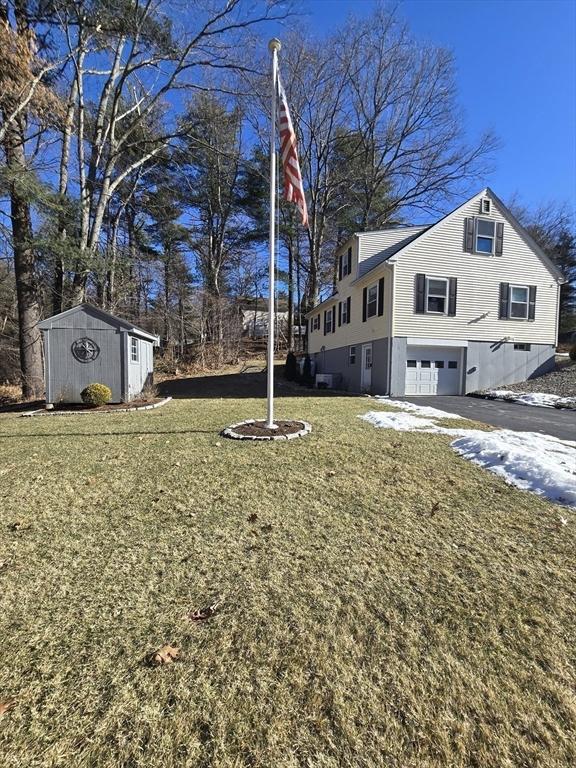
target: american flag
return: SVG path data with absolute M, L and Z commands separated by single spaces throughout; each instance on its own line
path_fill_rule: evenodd
M 279 128 L 281 153 L 284 176 L 284 196 L 287 201 L 295 203 L 301 214 L 303 226 L 307 226 L 308 222 L 307 208 L 297 150 L 296 137 L 292 122 L 284 89 L 279 76 L 277 81 L 279 104 Z

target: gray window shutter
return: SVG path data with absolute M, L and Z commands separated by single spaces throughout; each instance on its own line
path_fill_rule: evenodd
M 416 290 L 415 295 L 415 311 L 418 313 L 425 313 L 425 283 L 426 279 L 425 274 L 418 273 L 420 274 L 416 274 L 415 285 Z
M 312 334 L 313 332 L 313 326 L 314 322 L 313 318 L 310 318 L 310 319 L 306 321 L 306 327 L 308 334 Z
M 342 302 L 339 302 L 338 305 L 338 326 L 340 327 L 342 323 Z
M 342 280 L 342 266 L 343 256 L 344 255 L 340 254 L 338 262 L 338 280 Z
M 363 303 L 362 318 L 363 322 L 365 322 L 367 318 L 367 296 L 368 288 L 364 286 L 363 293 Z
M 457 294 L 457 278 L 449 278 L 449 286 L 448 309 L 448 316 L 456 316 Z
M 336 306 L 335 304 L 332 308 L 332 333 L 335 333 L 336 329 Z
M 382 316 L 384 311 L 384 279 L 383 277 L 379 279 L 378 286 L 378 310 L 377 312 L 378 316 Z
M 351 274 L 352 258 L 352 248 L 350 247 L 349 246 L 347 254 L 348 266 L 348 274 Z
M 500 283 L 499 315 L 499 319 L 507 319 L 509 316 L 509 283 Z
M 465 227 L 464 248 L 466 252 L 474 253 L 474 237 L 475 219 L 472 217 L 465 219 Z
M 325 335 L 327 334 L 326 321 L 327 316 L 327 312 L 325 309 L 324 314 L 324 324 L 323 335 Z
M 536 286 L 529 286 L 529 299 L 528 320 L 535 320 L 536 293 L 536 289 L 537 290 Z
M 495 255 L 501 256 L 503 252 L 503 242 L 504 226 L 503 222 L 496 222 L 496 234 L 495 251 Z
M 348 325 L 351 321 L 351 298 L 350 295 L 347 299 L 347 323 Z

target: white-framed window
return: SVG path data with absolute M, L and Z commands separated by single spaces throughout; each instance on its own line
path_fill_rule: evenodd
M 139 362 L 139 339 L 132 337 L 131 340 L 131 362 Z
M 341 303 L 341 324 L 344 325 L 348 323 L 349 322 L 348 311 L 348 302 L 349 301 L 345 300 Z
M 475 246 L 476 253 L 494 254 L 495 250 L 496 221 L 479 218 L 476 221 Z
M 530 344 L 522 343 L 515 343 L 514 346 L 514 350 L 517 351 L 529 351 L 531 350 L 531 346 Z
M 352 249 L 353 248 L 349 247 L 346 252 L 341 255 L 341 260 L 342 264 L 341 271 L 341 277 L 342 279 L 351 274 L 352 260 Z
M 313 330 L 319 330 L 320 328 L 320 314 L 317 315 L 313 317 Z
M 332 333 L 332 315 L 333 317 L 332 309 L 328 309 L 330 310 L 325 310 L 324 315 L 324 329 L 326 334 Z
M 426 313 L 447 314 L 448 304 L 448 278 L 426 277 Z
M 524 320 L 528 319 L 529 307 L 529 286 L 510 285 L 509 308 L 509 318 L 514 319 L 519 319 Z
M 349 365 L 355 365 L 356 363 L 356 347 L 355 345 L 351 345 L 350 347 L 349 345 Z
M 368 288 L 367 294 L 367 298 L 366 313 L 367 317 L 372 317 L 377 314 L 378 296 L 378 285 L 374 284 Z
M 481 203 L 481 210 L 482 214 L 487 214 L 487 215 L 491 214 L 491 200 L 488 198 L 482 198 Z

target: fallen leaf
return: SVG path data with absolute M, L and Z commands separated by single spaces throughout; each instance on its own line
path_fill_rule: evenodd
M 18 520 L 8 525 L 9 530 L 16 532 L 20 530 L 27 530 L 31 528 L 31 524 Z
M 251 513 L 248 517 L 248 522 L 252 522 L 251 523 L 255 522 L 258 518 L 258 517 L 257 513 Z
M 89 477 L 86 481 L 86 483 L 84 484 L 91 486 L 95 484 L 96 484 L 96 478 L 92 477 Z
M 4 701 L 0 701 L 0 717 L 1 717 L 5 714 L 11 709 L 13 708 L 16 702 L 13 700 L 8 700 Z
M 271 524 L 266 524 L 262 526 L 261 527 L 261 531 L 264 533 L 269 533 L 272 531 L 273 527 Z
M 189 620 L 194 621 L 198 621 L 205 620 L 213 616 L 217 611 L 222 601 L 217 600 L 209 606 L 189 612 L 186 616 Z
M 146 656 L 147 663 L 154 666 L 171 663 L 179 656 L 179 648 L 166 644 L 160 647 Z
M 175 466 L 178 467 L 182 466 L 181 465 L 180 462 L 175 462 Z
M 327 473 L 329 477 L 332 477 L 336 475 L 336 471 L 332 470 L 331 470 Z
M 215 445 L 217 447 L 221 447 L 222 443 L 220 442 L 216 442 Z

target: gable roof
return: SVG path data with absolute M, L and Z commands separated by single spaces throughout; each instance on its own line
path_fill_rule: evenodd
M 378 238 L 381 249 L 376 253 L 360 262 L 358 266 L 358 278 L 362 277 L 377 266 L 390 258 L 407 245 L 415 240 L 431 226 L 429 224 L 424 226 L 414 226 L 369 232 L 356 233 L 359 238 Z
M 42 330 L 50 330 L 53 326 L 55 321 L 65 317 L 69 317 L 83 312 L 97 318 L 123 329 L 134 335 L 139 336 L 156 344 L 159 344 L 159 337 L 144 330 L 127 321 L 120 318 L 92 305 L 83 303 L 45 319 L 38 323 L 37 327 Z
M 359 280 L 383 262 L 389 260 L 391 256 L 399 254 L 415 240 L 434 230 L 441 224 L 456 215 L 466 206 L 475 200 L 489 195 L 497 205 L 508 222 L 518 233 L 549 270 L 558 282 L 564 283 L 565 279 L 560 270 L 533 239 L 527 231 L 513 215 L 506 206 L 488 186 L 480 192 L 474 195 L 456 208 L 431 225 L 422 228 L 420 232 L 410 237 L 404 242 L 398 242 L 398 247 L 391 247 L 389 252 L 379 253 L 365 260 L 366 263 L 371 262 L 372 258 L 381 257 L 368 269 L 361 271 L 354 282 Z M 359 233 L 360 235 L 373 233 Z

